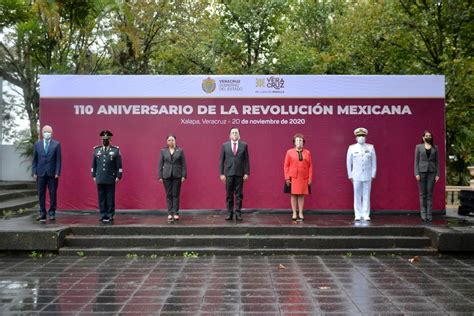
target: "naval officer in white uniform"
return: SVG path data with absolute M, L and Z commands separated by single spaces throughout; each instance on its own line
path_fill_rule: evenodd
M 353 131 L 356 137 L 357 143 L 349 146 L 347 153 L 346 164 L 347 166 L 348 178 L 352 181 L 354 190 L 354 205 L 355 221 L 365 220 L 366 221 L 370 221 L 370 199 L 371 183 L 376 175 L 376 155 L 374 146 L 365 142 L 368 131 L 364 128 L 358 128 Z

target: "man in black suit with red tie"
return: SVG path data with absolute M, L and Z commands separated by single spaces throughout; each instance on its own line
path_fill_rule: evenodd
M 225 219 L 228 221 L 233 220 L 234 210 L 234 193 L 235 195 L 235 213 L 237 221 L 242 221 L 242 214 L 241 212 L 243 196 L 243 183 L 248 179 L 250 172 L 249 156 L 247 143 L 240 141 L 240 129 L 233 127 L 230 132 L 230 140 L 222 145 L 220 157 L 220 178 L 226 185 L 226 202 L 228 215 Z

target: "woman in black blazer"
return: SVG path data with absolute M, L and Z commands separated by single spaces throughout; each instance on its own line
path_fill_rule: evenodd
M 422 137 L 422 143 L 417 145 L 415 151 L 415 162 L 414 166 L 415 176 L 419 186 L 421 215 L 422 221 L 428 223 L 432 221 L 432 198 L 434 185 L 439 179 L 439 154 L 438 147 L 434 145 L 432 133 L 429 131 L 425 130 Z
M 159 180 L 164 184 L 166 195 L 168 214 L 168 221 L 179 220 L 179 203 L 181 183 L 186 179 L 187 171 L 184 152 L 181 147 L 176 146 L 176 137 L 171 134 L 167 138 L 167 147 L 161 150 L 158 170 L 159 172 Z

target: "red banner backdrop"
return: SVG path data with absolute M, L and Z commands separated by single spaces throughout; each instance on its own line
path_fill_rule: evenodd
M 290 209 L 289 196 L 283 193 L 283 162 L 286 150 L 293 147 L 292 138 L 295 133 L 304 133 L 306 140 L 305 147 L 312 152 L 314 169 L 312 194 L 305 199 L 305 208 L 317 210 L 351 210 L 353 206 L 353 188 L 347 177 L 345 160 L 348 146 L 356 141 L 352 131 L 359 126 L 369 130 L 367 141 L 375 146 L 377 157 L 377 176 L 372 185 L 371 206 L 373 211 L 389 210 L 402 211 L 419 209 L 418 190 L 414 174 L 414 150 L 426 128 L 431 131 L 440 150 L 440 180 L 434 189 L 434 210 L 445 210 L 445 152 L 444 99 L 439 97 L 323 97 L 233 97 L 132 97 L 55 95 L 50 91 L 61 91 L 62 87 L 56 81 L 48 83 L 48 93 L 41 98 L 41 124 L 53 126 L 53 137 L 62 143 L 63 170 L 59 185 L 58 202 L 59 209 L 97 209 L 97 189 L 90 175 L 93 147 L 100 144 L 99 131 L 107 129 L 113 132 L 112 143 L 120 147 L 123 164 L 123 179 L 117 184 L 116 203 L 117 209 L 163 209 L 166 205 L 163 186 L 157 179 L 159 151 L 166 145 L 166 137 L 170 132 L 176 135 L 178 145 L 185 150 L 189 177 L 182 186 L 181 209 L 225 209 L 225 186 L 219 179 L 219 154 L 222 143 L 228 140 L 230 128 L 236 126 L 240 129 L 242 140 L 249 144 L 251 174 L 244 186 L 244 209 Z M 48 82 L 48 76 L 42 76 L 42 82 Z M 206 77 L 202 77 L 204 90 Z

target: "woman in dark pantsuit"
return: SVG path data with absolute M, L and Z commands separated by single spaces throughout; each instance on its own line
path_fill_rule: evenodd
M 420 200 L 421 217 L 423 222 L 427 222 L 428 223 L 432 221 L 432 198 L 434 185 L 439 179 L 439 152 L 438 147 L 434 145 L 432 133 L 426 130 L 423 134 L 422 139 L 422 143 L 417 145 L 415 151 L 415 156 L 414 169 L 416 180 L 418 181 Z
M 159 169 L 159 180 L 164 184 L 166 195 L 168 214 L 168 221 L 179 220 L 179 203 L 181 183 L 186 179 L 187 171 L 184 152 L 181 147 L 176 146 L 176 137 L 170 134 L 167 138 L 167 147 L 161 150 L 158 171 Z

